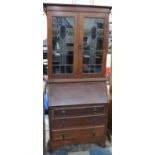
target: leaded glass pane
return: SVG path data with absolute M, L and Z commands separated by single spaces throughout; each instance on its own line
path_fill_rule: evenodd
M 97 73 L 97 74 L 102 72 L 102 67 L 103 59 L 102 61 L 103 53 L 103 48 L 104 30 L 104 20 L 100 18 L 84 18 L 84 28 L 83 45 L 83 72 L 86 73 Z
M 74 17 L 54 16 L 52 18 L 52 25 L 53 29 L 52 33 L 53 39 L 52 37 L 53 45 L 53 57 L 52 55 L 53 61 L 53 73 L 56 74 L 69 74 L 73 73 L 73 61 L 74 43 Z

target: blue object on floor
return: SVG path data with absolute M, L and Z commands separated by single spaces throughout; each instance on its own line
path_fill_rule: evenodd
M 112 153 L 110 152 L 111 151 L 106 148 L 96 147 L 94 149 L 93 147 L 90 151 L 90 155 L 112 155 Z
M 55 152 L 51 154 L 53 155 L 67 155 L 69 154 L 65 151 L 55 151 Z
M 45 114 L 48 114 L 48 90 L 46 86 L 45 91 L 44 98 L 44 102 Z
M 95 147 L 89 150 L 90 155 L 112 155 L 112 153 L 109 149 L 105 148 L 97 147 Z M 58 150 L 53 153 L 50 155 L 68 155 L 68 152 L 64 151 L 60 151 Z

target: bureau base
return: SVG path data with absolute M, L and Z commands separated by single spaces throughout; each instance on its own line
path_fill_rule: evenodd
M 106 90 L 106 81 L 101 81 L 97 82 L 95 81 L 87 82 L 83 81 L 83 82 L 76 81 L 73 83 L 69 82 L 61 83 L 63 82 L 57 83 L 51 83 L 48 85 L 49 95 L 49 116 L 50 138 L 50 149 L 53 151 L 68 144 L 78 144 L 95 143 L 101 146 L 105 147 L 105 140 L 107 129 L 107 122 L 108 102 Z

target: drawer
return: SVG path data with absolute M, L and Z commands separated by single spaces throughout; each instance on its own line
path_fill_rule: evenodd
M 53 117 L 59 117 L 72 116 L 76 116 L 87 115 L 100 114 L 104 114 L 105 112 L 105 107 L 103 104 L 102 106 L 98 106 L 82 107 L 83 106 L 79 107 L 69 107 L 53 108 L 50 112 L 50 113 L 52 116 Z
M 67 117 L 55 119 L 56 118 L 51 118 L 50 122 L 52 127 L 52 129 L 61 129 L 65 128 L 78 127 L 91 126 L 95 126 L 104 125 L 106 122 L 106 117 L 103 113 L 102 115 L 86 116 L 80 117 L 82 116 L 71 117 L 67 118 Z
M 94 137 L 96 138 L 92 137 L 88 137 L 84 138 L 79 137 L 78 139 L 74 139 L 62 140 L 52 141 L 50 144 L 51 149 L 52 147 L 52 151 L 54 151 L 65 145 L 70 144 L 83 144 L 87 143 L 85 144 L 90 143 L 95 143 L 102 146 L 103 148 L 105 145 L 105 136 L 103 137 Z
M 55 141 L 58 140 L 66 140 L 73 139 L 77 139 L 81 138 L 79 139 L 90 138 L 88 137 L 93 138 L 98 137 L 102 136 L 101 137 L 105 135 L 105 127 L 103 126 L 99 126 L 101 127 L 83 128 L 74 128 L 66 130 L 52 130 L 51 133 L 51 139 Z

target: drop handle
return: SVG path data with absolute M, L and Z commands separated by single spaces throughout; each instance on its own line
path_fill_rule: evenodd
M 66 113 L 65 109 L 64 111 L 63 109 L 62 114 L 65 115 Z
M 94 112 L 96 113 L 97 109 L 98 108 L 94 108 Z

